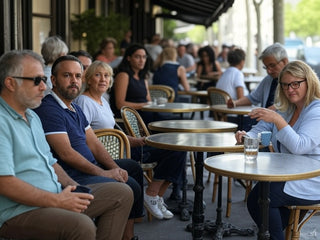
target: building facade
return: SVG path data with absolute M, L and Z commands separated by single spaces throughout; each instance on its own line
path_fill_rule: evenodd
M 0 33 L 0 55 L 7 51 L 14 49 L 32 49 L 40 54 L 41 45 L 46 37 L 54 35 L 59 35 L 67 44 L 71 50 L 85 49 L 84 43 L 80 40 L 73 40 L 70 22 L 73 18 L 75 14 L 79 14 L 89 9 L 95 9 L 96 15 L 107 16 L 111 13 L 118 13 L 126 17 L 130 18 L 130 26 L 133 33 L 132 38 L 133 42 L 143 42 L 144 39 L 149 39 L 155 32 L 155 19 L 152 15 L 152 5 L 149 0 L 0 0 Z

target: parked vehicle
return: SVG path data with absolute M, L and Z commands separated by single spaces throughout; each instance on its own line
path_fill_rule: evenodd
M 320 47 L 305 47 L 304 50 L 304 60 L 317 74 L 319 78 L 320 76 Z
M 287 52 L 289 59 L 289 61 L 296 60 L 304 60 L 304 43 L 301 39 L 295 38 L 287 38 L 286 37 L 284 46 Z

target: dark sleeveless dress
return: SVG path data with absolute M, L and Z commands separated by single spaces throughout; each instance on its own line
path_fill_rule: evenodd
M 179 81 L 180 82 L 177 72 L 177 68 L 178 69 L 180 65 L 179 64 L 171 63 L 166 63 L 163 65 L 155 71 L 153 78 L 153 84 L 158 84 L 165 85 L 169 86 L 173 88 L 175 92 L 175 96 L 178 96 L 177 92 L 178 92 Z
M 144 79 L 136 79 L 132 76 L 129 76 L 129 82 L 126 94 L 126 101 L 131 102 L 140 103 L 147 102 L 147 91 Z M 115 95 L 113 87 L 110 94 L 110 103 L 112 110 L 115 115 L 116 118 L 121 118 L 120 110 L 116 108 L 115 99 Z M 151 122 L 153 121 L 153 116 L 152 112 L 145 112 L 138 110 L 139 113 L 144 121 L 146 125 Z M 122 79 L 118 79 L 119 82 Z

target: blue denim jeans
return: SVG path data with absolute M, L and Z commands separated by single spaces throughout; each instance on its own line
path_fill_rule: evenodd
M 283 230 L 287 227 L 290 213 L 289 209 L 284 206 L 293 205 L 310 205 L 320 203 L 320 200 L 307 200 L 294 197 L 287 194 L 283 192 L 285 182 L 271 182 L 270 185 L 270 189 L 269 198 L 270 202 L 269 207 L 269 228 L 270 236 L 271 240 L 283 240 L 285 239 Z M 258 203 L 260 183 L 257 183 L 250 193 L 248 199 L 247 203 L 247 207 L 251 216 L 256 224 L 260 227 L 262 216 L 260 216 L 260 207 Z

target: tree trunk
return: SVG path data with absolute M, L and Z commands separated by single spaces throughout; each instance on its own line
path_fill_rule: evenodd
M 273 10 L 274 28 L 274 42 L 280 42 L 278 43 L 284 44 L 284 1 L 282 0 L 273 0 Z
M 261 32 L 261 22 L 260 5 L 262 4 L 263 0 L 258 1 L 254 0 L 253 1 L 255 7 L 257 19 L 257 38 L 256 36 L 257 44 L 257 51 L 258 57 L 261 54 L 262 50 Z M 261 75 L 262 73 L 262 65 L 261 61 L 258 60 L 257 62 L 257 66 L 258 74 Z
M 246 0 L 246 6 L 247 24 L 247 41 L 246 60 L 246 67 L 251 68 L 257 68 L 256 64 L 255 66 L 256 60 L 255 58 L 253 61 L 253 57 L 255 57 L 252 44 L 253 41 L 251 27 L 251 13 L 249 4 L 249 0 Z

